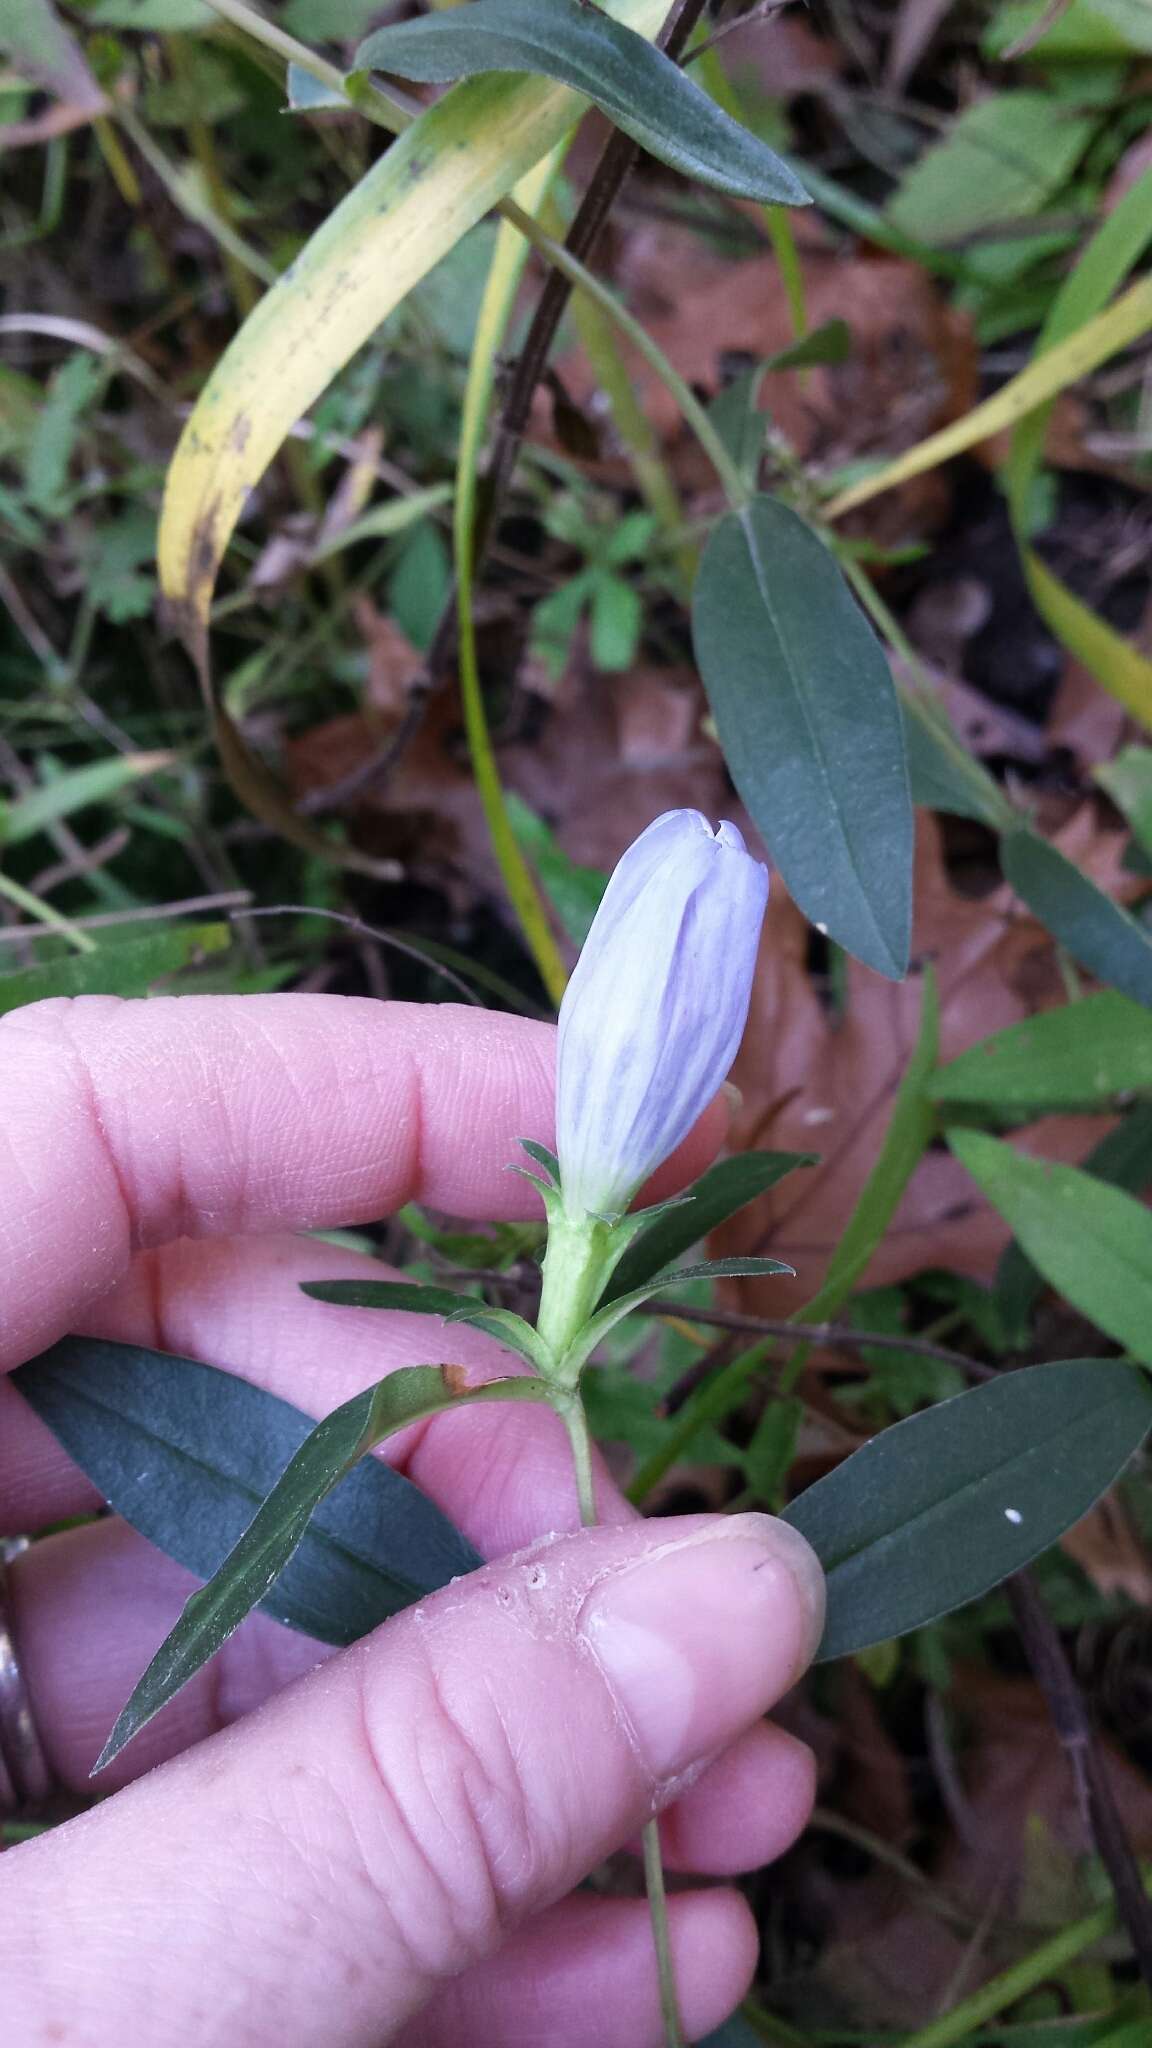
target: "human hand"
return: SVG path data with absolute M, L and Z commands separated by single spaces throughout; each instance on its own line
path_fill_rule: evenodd
M 80 2048 L 271 2048 L 462 2044 L 475 2048 L 639 2048 L 661 2036 L 645 1905 L 569 1893 L 660 1806 L 668 1864 L 713 1877 L 757 1866 L 788 1846 L 811 1806 L 811 1761 L 805 1748 L 761 1719 L 810 1658 L 820 1631 L 820 1571 L 798 1535 L 760 1515 L 639 1522 L 600 1472 L 601 1529 L 579 1532 L 564 1431 L 550 1411 L 516 1404 L 441 1415 L 390 1440 L 385 1450 L 497 1564 L 449 1588 L 339 1656 L 256 1615 L 99 1781 L 121 1789 L 90 1813 L 0 1857 L 0 1978 L 10 2048 L 61 2042 Z M 298 1292 L 299 1279 L 359 1277 L 363 1258 L 286 1233 L 369 1221 L 413 1198 L 462 1217 L 530 1216 L 537 1196 L 506 1169 L 522 1135 L 551 1141 L 552 1031 L 508 1017 L 317 996 L 47 1003 L 0 1023 L 0 1240 L 7 1291 L 0 1309 L 0 1368 L 10 1368 L 72 1329 L 197 1355 L 321 1415 L 394 1366 L 439 1360 L 443 1331 L 419 1318 L 325 1307 Z M 190 1578 L 114 1518 L 39 1541 L 9 1571 L 12 1633 L 51 1769 L 77 1794 L 130 1687 L 191 1589 Z M 693 2037 L 716 2026 L 747 1987 L 756 1936 L 739 1894 L 719 1887 L 673 1896 L 670 1925 L 686 2023 Z M 34 1530 L 96 1506 L 92 1488 L 0 1374 L 0 1534 Z M 661 1177 L 670 1188 L 702 1168 L 719 1139 L 719 1112 L 704 1120 Z M 479 1333 L 453 1326 L 452 1357 L 489 1373 L 519 1368 Z

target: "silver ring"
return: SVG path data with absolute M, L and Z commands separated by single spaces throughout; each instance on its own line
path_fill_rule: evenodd
M 28 1547 L 27 1538 L 0 1542 L 0 1819 L 39 1813 L 49 1800 L 54 1789 L 52 1773 L 40 1739 L 14 1641 L 12 1608 L 8 1584 L 8 1567 Z

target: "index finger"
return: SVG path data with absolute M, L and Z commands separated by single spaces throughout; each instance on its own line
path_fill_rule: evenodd
M 13 1012 L 0 1024 L 0 1366 L 10 1367 L 56 1339 L 122 1275 L 135 1249 L 182 1237 L 329 1227 L 372 1221 L 411 1200 L 471 1218 L 526 1218 L 540 1213 L 536 1190 L 506 1168 L 520 1161 L 519 1137 L 552 1143 L 554 1031 L 546 1024 L 460 1006 L 400 1004 L 326 994 L 120 1000 L 102 997 L 53 1000 Z

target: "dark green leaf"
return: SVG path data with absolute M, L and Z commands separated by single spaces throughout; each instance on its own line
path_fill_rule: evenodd
M 708 407 L 708 417 L 737 469 L 750 489 L 755 487 L 769 416 L 757 408 L 756 400 L 764 373 L 764 365 L 754 365 L 741 371 L 719 393 Z
M 156 981 L 208 955 L 228 949 L 232 936 L 226 924 L 172 926 L 140 938 L 103 946 L 91 953 L 81 954 L 0 976 L 0 1016 L 23 1005 L 51 997 L 95 993 L 128 996 L 144 995 Z
M 1104 1137 L 1083 1162 L 1083 1170 L 1097 1178 L 1137 1194 L 1152 1184 L 1152 1106 L 1139 1106 Z M 1045 1284 L 1041 1275 L 1015 1238 L 1003 1252 L 996 1274 L 994 1299 L 1005 1324 L 1009 1343 L 1022 1345 L 1027 1341 L 1030 1319 L 1037 1299 Z
M 717 1279 L 741 1277 L 762 1277 L 794 1274 L 794 1268 L 773 1259 L 736 1257 L 702 1262 L 653 1277 L 632 1292 L 614 1299 L 591 1318 L 565 1355 L 565 1365 L 572 1372 L 580 1370 L 595 1348 L 625 1316 L 640 1306 L 655 1293 L 698 1279 Z
M 1107 1107 L 1115 1097 L 1152 1088 L 1152 1018 L 1145 1007 L 1117 994 L 1103 993 L 1015 1024 L 973 1047 L 937 1071 L 930 1079 L 927 1092 L 938 1101 L 1002 1106 L 1020 1114 L 1062 1108 Z
M 1136 1001 L 1152 1008 L 1152 940 L 1137 922 L 1056 849 L 1024 828 L 1005 834 L 1000 843 L 1001 867 L 1008 883 L 1074 959 L 1100 979 Z
M 1141 1359 L 1152 1364 L 1152 1213 L 1133 1197 L 1077 1168 L 1027 1156 L 984 1132 L 953 1130 L 948 1134 L 953 1151 L 1011 1227 L 1024 1250 L 1049 1283 L 1102 1330 Z
M 521 1138 L 520 1143 L 521 1147 L 535 1163 L 539 1165 L 555 1186 L 560 1186 L 560 1168 L 556 1154 L 539 1142 Z
M 203 1579 L 210 1579 L 309 1434 L 315 1421 L 284 1401 L 230 1374 L 186 1358 L 141 1347 L 82 1337 L 68 1337 L 12 1375 L 13 1383 L 116 1512 L 168 1555 Z M 328 1643 L 347 1644 L 366 1634 L 402 1607 L 479 1564 L 479 1555 L 435 1505 L 412 1484 L 378 1460 L 367 1459 L 319 1506 L 296 1551 L 259 1605 L 282 1622 Z
M 846 321 L 834 317 L 811 330 L 800 339 L 769 357 L 762 368 L 773 371 L 821 365 L 840 365 L 848 360 L 852 350 L 852 332 Z
M 811 527 L 786 506 L 760 495 L 746 508 L 720 519 L 705 549 L 694 592 L 693 629 L 698 660 L 730 772 L 791 893 L 812 923 L 877 971 L 896 979 L 906 971 L 910 931 L 913 819 L 900 710 L 884 650 L 848 590 L 837 564 Z
M 332 1412 L 310 1432 L 233 1550 L 208 1584 L 190 1598 L 181 1616 L 141 1678 L 116 1723 L 94 1769 L 102 1770 L 226 1641 L 253 1608 L 262 1602 L 300 1543 L 317 1506 L 373 1446 L 403 1426 L 465 1403 L 547 1398 L 540 1382 L 529 1378 L 494 1381 L 475 1389 L 460 1389 L 451 1367 L 424 1366 L 399 1369 Z
M 377 30 L 356 51 L 356 69 L 375 69 L 423 82 L 443 82 L 486 72 L 524 72 L 556 79 L 592 101 L 640 145 L 682 174 L 736 196 L 789 205 L 808 204 L 806 189 L 768 146 L 727 116 L 682 70 L 639 35 L 581 0 L 473 0 L 473 4 Z
M 599 1306 L 604 1307 L 641 1286 L 737 1212 L 797 1168 L 818 1163 L 818 1154 L 750 1152 L 716 1163 L 686 1191 L 687 1198 L 663 1207 L 660 1215 L 626 1251 L 607 1286 Z
M 755 2031 L 739 2014 L 735 2014 L 722 2026 L 699 2044 L 699 2048 L 763 2048 L 764 2037 Z
M 961 1394 L 885 1430 L 790 1505 L 783 1516 L 811 1542 L 828 1574 L 828 1611 L 819 1658 L 847 1655 L 920 1626 L 979 1596 L 1049 1547 L 1113 1482 L 1152 1426 L 1152 1392 L 1142 1372 L 1112 1359 L 1049 1363 L 1013 1373 Z
M 463 1322 L 482 1329 L 516 1351 L 540 1371 L 548 1363 L 545 1349 L 532 1327 L 512 1312 L 439 1287 L 402 1282 L 365 1280 L 361 1281 L 323 1281 L 299 1283 L 309 1297 L 333 1305 L 439 1316 L 449 1322 Z
M 329 1304 L 369 1309 L 431 1315 L 448 1320 L 469 1304 L 463 1296 L 447 1288 L 401 1281 L 367 1280 L 300 1282 L 301 1290 L 310 1297 Z

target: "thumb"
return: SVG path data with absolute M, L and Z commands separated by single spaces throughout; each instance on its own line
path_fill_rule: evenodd
M 0 1947 L 12 1943 L 2 1974 L 16 2040 L 49 2039 L 51 2024 L 68 2024 L 68 1987 L 84 1986 L 86 2048 L 146 2038 L 151 2047 L 226 2039 L 232 2048 L 323 2040 L 332 2048 L 376 2048 L 449 1977 L 492 1952 L 517 1923 L 562 1897 L 668 1799 L 680 1778 L 726 1746 L 776 1702 L 814 1652 L 822 1621 L 822 1579 L 814 1556 L 796 1531 L 763 1515 L 644 1522 L 553 1539 L 458 1582 L 295 1684 L 255 1715 L 151 1774 L 92 1812 L 0 1859 Z

